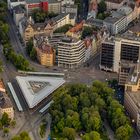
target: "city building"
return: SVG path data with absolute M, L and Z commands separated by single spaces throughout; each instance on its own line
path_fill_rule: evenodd
M 43 9 L 41 10 L 46 11 L 50 13 L 52 12 L 55 13 L 60 14 L 61 10 L 61 4 L 59 0 L 25 0 L 26 2 L 25 1 L 25 6 L 27 14 L 28 15 L 30 15 L 34 10 L 39 9 Z
M 84 62 L 85 58 L 85 46 L 84 41 L 81 41 L 81 40 L 69 37 L 64 37 L 58 44 L 58 65 L 59 67 L 70 68 L 75 68 L 79 66 Z
M 120 62 L 126 61 L 136 64 L 140 59 L 140 37 L 135 34 L 131 32 L 127 32 L 123 34 L 118 36 L 115 38 L 109 38 L 107 39 L 102 43 L 101 56 L 100 68 L 105 70 L 107 71 L 111 71 L 119 73 L 120 66 Z
M 84 23 L 83 21 L 77 24 L 66 32 L 66 36 L 73 37 L 79 39 L 81 38 L 82 31 Z
M 70 20 L 70 14 L 66 13 L 62 13 L 57 16 L 51 19 L 51 20 L 53 27 L 54 30 L 63 26 L 67 24 L 70 24 L 71 20 L 70 22 L 71 18 Z M 74 24 L 75 24 L 75 23 L 74 22 Z
M 22 18 L 19 22 L 19 31 L 24 41 L 26 42 L 35 35 L 42 34 L 47 34 L 45 35 L 50 36 L 53 32 L 55 30 L 58 28 L 70 23 L 70 18 L 69 14 L 65 13 L 63 13 L 53 18 L 49 19 L 48 18 L 45 22 L 41 23 L 34 23 L 33 19 L 30 16 L 27 20 L 27 18 Z
M 112 35 L 119 34 L 117 33 L 124 32 L 126 30 L 129 24 L 130 23 L 134 20 L 138 18 L 139 18 L 140 12 L 140 8 L 136 6 L 133 7 L 135 8 L 132 8 L 128 6 L 124 5 L 126 6 L 123 6 L 118 9 L 117 10 L 117 11 L 112 12 L 111 16 L 110 16 L 104 19 L 106 20 L 103 21 L 103 25 L 109 30 Z
M 11 100 L 10 99 L 7 95 L 3 95 L 3 93 L 0 93 L 0 116 L 1 116 L 5 113 L 7 113 L 9 117 L 9 118 L 13 120 L 14 118 L 14 111 Z
M 73 0 L 61 0 L 61 6 L 69 4 L 67 5 L 74 5 L 75 3 L 75 1 Z
M 21 5 L 25 5 L 26 1 L 25 3 L 25 0 L 7 0 L 7 5 L 9 10 L 11 10 L 16 6 Z
M 140 134 L 140 77 L 139 70 L 136 65 L 133 69 L 133 72 L 129 75 L 125 84 L 125 88 L 124 101 L 124 106 L 128 113 L 131 118 L 131 121 L 135 124 L 138 131 Z
M 51 12 L 59 14 L 61 13 L 61 1 L 59 0 L 48 0 L 48 12 L 51 13 Z
M 75 14 L 75 16 L 77 16 L 77 12 L 78 8 L 77 5 L 74 5 L 66 4 L 61 7 L 61 11 L 62 13 L 66 13 Z
M 105 0 L 106 6 L 107 6 L 107 10 L 116 10 L 123 6 L 127 1 L 128 0 Z
M 85 52 L 85 62 L 89 60 L 91 58 L 95 56 L 96 56 L 99 51 L 97 45 L 97 40 L 95 36 L 93 34 L 91 37 L 84 39 L 86 49 Z
M 19 21 L 25 16 L 25 11 L 22 6 L 24 5 L 18 5 L 14 7 L 13 8 L 13 18 L 16 25 L 17 27 L 19 25 Z
M 132 75 L 135 68 L 136 64 L 133 63 L 129 61 L 124 60 L 126 61 L 122 60 L 120 63 L 119 71 L 118 76 L 119 74 L 118 79 L 119 86 L 120 85 L 124 86 L 126 83 L 129 76 Z
M 88 10 L 89 8 L 87 19 L 94 18 L 95 20 L 98 10 L 98 1 L 96 0 L 90 0 L 89 2 L 89 6 Z
M 114 66 L 115 60 L 114 62 L 115 48 L 115 43 L 113 38 L 109 38 L 107 39 L 102 43 L 101 48 L 101 56 L 100 69 L 102 69 L 108 71 L 114 71 L 115 72 Z M 118 54 L 119 56 L 119 51 Z
M 2 80 L 0 80 L 0 116 L 2 116 L 4 112 L 8 114 L 9 118 L 14 119 L 14 111 L 13 106 L 10 99 L 7 95 L 4 84 Z
M 37 58 L 41 65 L 43 65 L 49 67 L 54 65 L 55 61 L 55 51 L 48 43 L 48 39 L 45 38 L 45 36 L 35 36 L 34 39 L 34 46 L 37 52 Z
M 41 103 L 44 99 L 46 99 L 51 96 L 54 91 L 65 83 L 65 80 L 62 78 L 50 77 L 34 76 L 17 76 L 16 79 L 19 86 L 26 101 L 30 109 L 38 106 L 40 102 Z
M 34 35 L 38 35 L 43 33 L 47 35 L 48 36 L 53 33 L 53 27 L 49 22 L 47 23 L 48 22 L 40 23 L 34 23 L 30 17 L 30 19 L 24 18 L 19 22 L 19 31 L 22 37 L 25 42 L 29 41 Z
M 14 9 L 12 8 L 21 4 L 25 6 L 27 16 L 31 14 L 33 11 L 38 9 L 41 10 L 46 11 L 50 13 L 52 12 L 55 13 L 60 14 L 61 12 L 61 1 L 57 0 L 7 0 L 8 5 L 8 9 L 10 10 Z

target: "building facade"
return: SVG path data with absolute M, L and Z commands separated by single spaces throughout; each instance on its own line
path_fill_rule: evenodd
M 37 58 L 40 64 L 46 66 L 46 67 L 50 67 L 54 65 L 55 59 L 55 53 L 52 47 L 47 44 L 41 44 L 41 46 L 36 47 L 37 54 Z
M 112 12 L 111 16 L 110 16 L 104 19 L 106 20 L 103 21 L 103 25 L 109 30 L 112 35 L 119 34 L 117 33 L 124 32 L 126 30 L 129 24 L 130 23 L 134 20 L 139 18 L 140 12 L 140 8 L 136 6 L 134 6 L 133 10 L 131 7 L 127 6 L 123 6 L 121 7 L 117 10 L 118 11 Z
M 139 73 L 135 72 L 131 75 L 129 75 L 129 77 L 125 85 L 125 89 L 124 102 L 124 106 L 128 113 L 131 118 L 131 121 L 135 124 L 138 131 L 140 134 L 140 77 Z
M 14 119 L 14 111 L 12 103 L 9 97 L 7 96 L 6 91 L 4 84 L 2 80 L 0 80 L 0 116 L 4 115 L 3 114 L 3 113 L 7 113 L 10 119 Z
M 46 66 L 46 67 L 50 67 L 54 65 L 55 61 L 55 49 L 49 44 L 48 37 L 46 35 L 42 34 L 40 35 L 35 35 L 33 39 L 33 43 L 35 50 L 36 48 L 37 54 L 37 58 L 40 64 Z
M 83 41 L 68 37 L 64 38 L 58 43 L 58 65 L 59 67 L 70 68 L 75 68 L 79 66 L 84 62 L 85 56 L 85 46 L 84 41 Z
M 64 14 L 66 13 L 62 14 L 61 14 L 51 19 L 46 21 L 43 23 L 34 23 L 34 22 L 30 16 L 29 19 L 25 18 L 21 19 L 19 23 L 19 31 L 24 41 L 26 42 L 35 35 L 42 34 L 46 34 L 46 36 L 49 36 L 53 34 L 53 31 L 57 29 L 58 28 L 70 23 L 70 19 L 69 14 Z
M 25 12 L 21 5 L 17 5 L 19 6 L 15 6 L 13 9 L 13 18 L 16 25 L 17 27 L 19 25 L 19 21 L 25 16 Z
M 140 58 L 140 37 L 139 37 L 132 33 L 128 32 L 127 32 L 123 34 L 111 40 L 111 38 L 109 41 L 109 39 L 105 41 L 102 43 L 101 56 L 100 68 L 109 71 L 107 70 L 119 73 L 120 66 L 120 62 L 127 62 L 136 64 L 137 62 Z
M 107 6 L 107 10 L 114 10 L 118 9 L 122 6 L 128 1 L 125 0 L 105 0 L 106 6 Z

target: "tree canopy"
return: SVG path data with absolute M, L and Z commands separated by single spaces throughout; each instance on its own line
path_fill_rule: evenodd
M 36 23 L 44 22 L 46 18 L 49 18 L 56 17 L 58 14 L 52 12 L 50 13 L 46 12 L 42 10 L 35 10 L 32 15 L 33 18 Z
M 54 102 L 51 106 L 50 110 L 49 111 L 52 117 L 52 122 L 51 126 L 53 135 L 58 136 L 62 138 L 72 139 L 75 137 L 75 133 L 79 133 L 82 132 L 87 133 L 83 136 L 83 140 L 90 140 L 96 138 L 95 140 L 102 139 L 103 133 L 104 133 L 103 128 L 103 122 L 105 118 L 108 119 L 111 126 L 115 132 L 117 138 L 121 140 L 124 136 L 122 135 L 120 130 L 122 129 L 128 134 L 129 139 L 131 137 L 133 130 L 130 124 L 129 120 L 125 114 L 122 106 L 114 97 L 114 93 L 113 89 L 109 88 L 107 84 L 99 81 L 94 81 L 92 85 L 92 86 L 89 87 L 83 84 L 73 84 L 64 86 L 56 91 L 53 98 Z M 103 112 L 107 112 L 106 115 L 103 115 Z
M 71 24 L 67 24 L 63 26 L 59 28 L 58 28 L 53 32 L 55 33 L 65 33 L 73 26 Z
M 14 136 L 11 140 L 31 140 L 30 136 L 29 135 L 26 131 L 21 132 L 19 135 Z

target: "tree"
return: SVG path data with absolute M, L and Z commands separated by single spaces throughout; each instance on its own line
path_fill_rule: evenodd
M 3 70 L 3 67 L 1 59 L 0 61 L 0 72 L 4 71 Z
M 46 129 L 46 123 L 44 123 L 40 125 L 40 131 L 39 129 L 40 132 L 39 133 L 42 139 L 43 138 L 45 137 Z
M 98 5 L 98 13 L 104 13 L 106 11 L 107 7 L 105 1 L 106 0 L 101 0 Z
M 8 115 L 8 114 L 4 112 L 1 119 L 1 122 L 3 126 L 8 126 L 9 125 L 11 120 Z
M 105 17 L 103 13 L 100 13 L 97 15 L 97 19 L 99 19 L 103 20 Z
M 1 120 L 0 121 L 0 129 L 4 128 L 3 127 Z
M 66 33 L 69 29 L 73 27 L 71 24 L 67 24 L 63 26 L 59 28 L 58 28 L 53 32 L 55 33 Z
M 99 133 L 95 131 L 91 131 L 90 133 L 85 134 L 82 138 L 82 140 L 101 140 L 101 138 Z
M 46 17 L 47 17 L 48 13 L 43 11 L 44 10 L 35 10 L 32 15 L 34 20 L 35 20 L 35 22 L 41 23 L 39 22 L 44 22 Z
M 35 48 L 32 48 L 31 52 L 30 53 L 30 58 L 33 60 L 35 60 L 37 56 L 37 52 Z
M 31 140 L 31 138 L 30 138 L 28 133 L 26 131 L 22 131 L 24 132 L 21 132 L 19 136 L 18 135 L 14 136 L 11 140 Z
M 30 138 L 28 133 L 25 131 L 24 131 L 20 133 L 20 136 L 21 140 L 31 140 L 31 138 Z
M 14 128 L 16 124 L 16 121 L 14 120 L 13 119 L 10 123 L 10 125 Z
M 3 130 L 4 136 L 8 136 L 9 130 L 8 128 L 4 128 Z
M 83 29 L 81 38 L 83 39 L 87 37 L 87 36 L 91 36 L 93 33 L 93 28 L 91 27 L 84 27 L 84 29 Z
M 115 135 L 116 133 L 116 138 L 119 140 L 129 140 L 131 138 L 133 131 L 132 127 L 129 127 L 131 126 L 127 124 L 123 126 L 122 126 L 117 129 Z
M 26 47 L 27 45 L 26 50 L 29 55 L 31 51 L 32 51 L 33 45 L 33 40 L 31 39 L 27 42 Z
M 67 127 L 71 127 L 75 129 L 77 131 L 81 129 L 81 125 L 80 118 L 78 113 L 71 110 L 68 110 L 67 113 L 66 121 L 66 125 Z
M 21 140 L 20 136 L 15 136 L 10 140 Z
M 63 130 L 63 136 L 69 140 L 75 140 L 75 136 L 76 134 L 74 129 L 72 128 L 65 127 Z

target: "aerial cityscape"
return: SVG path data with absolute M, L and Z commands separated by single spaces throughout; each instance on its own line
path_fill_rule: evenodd
M 140 140 L 140 0 L 0 0 L 0 140 Z

